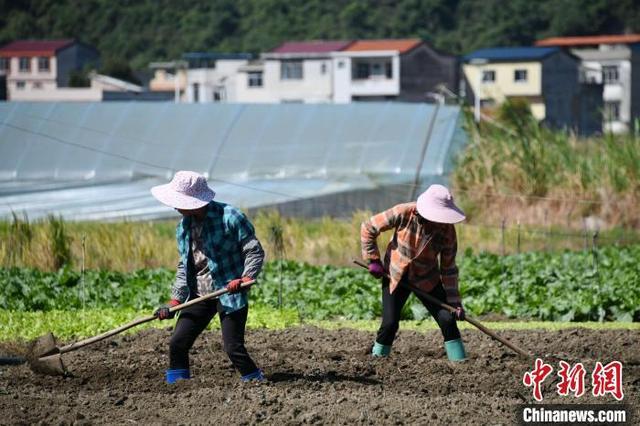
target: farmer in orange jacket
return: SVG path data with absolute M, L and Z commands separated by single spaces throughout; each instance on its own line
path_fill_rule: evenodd
M 407 286 L 413 287 L 457 308 L 455 314 L 429 302 L 416 293 L 416 295 L 437 322 L 443 334 L 446 353 L 450 360 L 464 360 L 466 356 L 456 321 L 465 319 L 458 287 L 458 269 L 456 265 L 457 239 L 454 224 L 465 220 L 465 215 L 454 203 L 449 190 L 441 185 L 431 185 L 415 202 L 400 204 L 372 217 L 361 225 L 362 256 L 369 264 L 369 271 L 375 278 L 382 278 L 382 321 L 372 351 L 373 356 L 388 356 L 399 326 L 401 311 L 412 291 Z M 394 228 L 393 235 L 382 261 L 376 239 L 380 233 Z

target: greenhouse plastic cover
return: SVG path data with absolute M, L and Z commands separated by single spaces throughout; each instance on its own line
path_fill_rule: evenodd
M 193 170 L 204 174 L 217 194 L 215 199 L 244 208 L 257 208 L 349 191 L 382 188 L 388 185 L 412 185 L 417 181 L 419 187 L 444 179 L 450 169 L 453 156 L 464 143 L 459 106 L 399 103 L 303 104 L 186 104 L 127 102 L 93 103 L 36 103 L 0 102 L 0 217 L 25 214 L 32 220 L 52 213 L 70 220 L 158 219 L 177 216 L 174 211 L 156 201 L 149 192 L 152 186 L 168 182 L 176 170 Z

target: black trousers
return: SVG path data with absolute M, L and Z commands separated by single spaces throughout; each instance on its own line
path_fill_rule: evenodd
M 245 327 L 248 313 L 248 306 L 231 313 L 224 313 L 217 301 L 207 300 L 182 310 L 177 321 L 170 343 L 170 369 L 189 369 L 189 351 L 196 339 L 207 326 L 218 311 L 220 319 L 224 349 L 235 368 L 244 376 L 256 371 L 257 367 L 249 355 L 244 344 Z
M 403 286 L 402 281 L 392 294 L 389 292 L 389 283 L 388 279 L 383 279 L 382 298 L 383 311 L 382 314 L 382 322 L 377 334 L 376 341 L 381 344 L 386 345 L 392 345 L 399 327 L 401 311 L 412 291 Z M 415 294 L 436 321 L 440 328 L 445 341 L 455 340 L 461 337 L 454 317 L 449 311 L 429 302 L 419 295 Z M 439 300 L 446 303 L 446 293 L 442 284 L 438 284 L 429 294 Z

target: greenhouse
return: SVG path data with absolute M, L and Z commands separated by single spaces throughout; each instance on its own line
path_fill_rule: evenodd
M 157 202 L 148 191 L 152 186 L 167 182 L 176 170 L 193 170 L 206 175 L 219 200 L 249 210 L 267 207 L 278 208 L 283 214 L 315 217 L 324 215 L 345 216 L 357 209 L 379 209 L 392 203 L 412 200 L 432 182 L 446 182 L 455 157 L 465 142 L 460 107 L 445 105 L 397 103 L 307 104 L 188 104 L 129 102 L 97 103 L 28 103 L 6 102 L 0 104 L 0 217 L 26 214 L 33 220 L 53 213 L 69 220 L 146 220 L 176 217 L 175 212 Z

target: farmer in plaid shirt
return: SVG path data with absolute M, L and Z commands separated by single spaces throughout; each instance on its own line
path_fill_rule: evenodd
M 466 357 L 456 320 L 464 320 L 464 313 L 458 288 L 458 270 L 456 265 L 457 239 L 454 224 L 466 219 L 463 213 L 455 204 L 448 189 L 441 185 L 431 185 L 415 202 L 400 204 L 372 217 L 361 225 L 362 256 L 369 264 L 369 272 L 377 278 L 382 278 L 382 300 L 383 308 L 382 321 L 372 350 L 373 356 L 388 356 L 398 329 L 401 311 L 412 291 L 408 287 L 414 287 L 427 293 L 439 300 L 457 308 L 454 316 L 448 311 L 429 302 L 415 293 L 437 322 L 442 332 L 448 357 L 452 360 L 462 360 Z M 376 239 L 379 234 L 392 228 L 394 232 L 382 261 Z
M 170 364 L 166 374 L 167 383 L 174 383 L 177 379 L 190 379 L 189 351 L 198 335 L 205 329 L 215 314 L 219 314 L 225 350 L 235 368 L 240 372 L 242 381 L 263 380 L 262 372 L 253 362 L 244 345 L 244 337 L 248 311 L 248 294 L 241 288 L 241 284 L 256 279 L 262 267 L 265 253 L 255 235 L 253 226 L 242 212 L 236 208 L 213 200 L 215 193 L 208 187 L 205 177 L 195 172 L 178 171 L 169 184 L 153 187 L 152 194 L 161 202 L 176 209 L 183 217 L 177 227 L 176 237 L 180 256 L 175 281 L 172 288 L 172 299 L 155 312 L 160 320 L 174 318 L 169 309 L 188 300 L 225 288 L 229 291 L 216 300 L 207 300 L 183 309 L 180 314 L 170 344 Z

